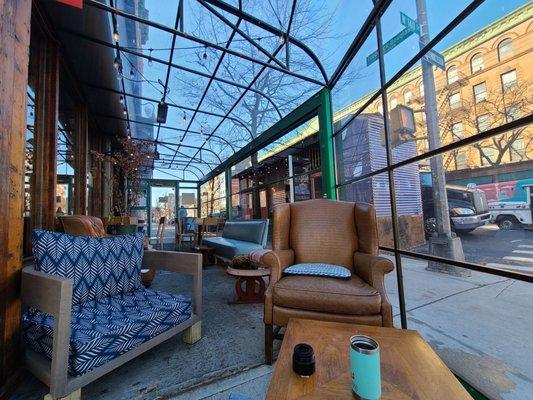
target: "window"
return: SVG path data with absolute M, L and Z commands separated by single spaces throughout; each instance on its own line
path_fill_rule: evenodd
M 481 155 L 480 153 L 481 159 L 481 166 L 490 165 L 496 162 L 497 157 L 497 153 L 495 149 L 491 147 L 485 147 L 481 148 Z M 489 158 L 490 162 L 486 159 Z
M 478 132 L 483 132 L 490 128 L 490 115 L 488 114 L 484 114 L 477 117 L 477 122 Z
M 410 91 L 406 91 L 404 94 L 404 100 L 405 104 L 409 104 L 412 100 L 412 92 Z
M 483 101 L 486 100 L 487 96 L 486 85 L 486 81 L 481 83 L 473 86 L 474 96 L 475 103 L 478 103 Z
M 396 97 L 392 97 L 390 101 L 390 108 L 391 110 L 395 108 L 397 105 L 397 99 Z
M 449 100 L 450 109 L 454 110 L 460 108 L 461 104 L 461 99 L 460 92 L 457 92 L 450 95 Z
M 448 83 L 449 85 L 459 80 L 459 75 L 458 70 L 456 66 L 452 66 L 448 69 L 447 73 L 447 77 Z
M 481 53 L 477 53 L 472 57 L 471 62 L 471 73 L 473 74 L 484 69 L 484 62 L 483 57 Z
M 453 138 L 452 139 L 453 141 L 460 140 L 464 138 L 464 128 L 462 123 L 460 122 L 456 123 L 455 122 L 452 126 L 452 134 Z
M 420 97 L 424 97 L 424 85 L 422 81 L 419 86 L 419 89 Z
M 380 101 L 377 106 L 377 111 L 381 114 L 383 114 L 383 107 L 381 101 Z
M 517 86 L 517 81 L 516 70 L 513 70 L 508 72 L 501 75 L 502 91 L 504 93 L 506 93 L 516 88 Z
M 509 38 L 505 38 L 507 39 L 502 40 L 498 46 L 498 57 L 499 61 L 505 60 L 507 58 L 511 56 L 512 56 L 513 52 L 512 40 Z
M 466 152 L 462 151 L 461 151 L 457 153 L 455 157 L 456 165 L 456 169 L 463 169 L 468 168 L 468 165 Z
M 516 161 L 523 160 L 526 156 L 524 139 L 515 139 L 510 148 L 510 150 L 511 160 Z
M 510 122 L 520 118 L 521 112 L 520 107 L 517 105 L 512 105 L 505 108 L 506 122 Z

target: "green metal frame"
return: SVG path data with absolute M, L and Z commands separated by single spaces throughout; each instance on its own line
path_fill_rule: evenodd
M 318 112 L 319 124 L 319 141 L 321 158 L 322 182 L 324 197 L 327 198 L 336 200 L 335 160 L 334 159 L 333 136 L 333 117 L 331 99 L 331 93 L 330 89 L 326 88 L 319 92 L 321 100 Z
M 336 199 L 335 165 L 333 146 L 333 123 L 331 101 L 331 94 L 329 88 L 323 88 L 305 102 L 276 123 L 249 144 L 237 152 L 199 181 L 199 186 L 222 173 L 226 173 L 226 208 L 228 217 L 230 217 L 231 205 L 231 167 L 246 158 L 262 149 L 266 146 L 317 115 L 319 122 L 319 137 L 321 160 L 322 181 L 324 197 L 331 199 Z

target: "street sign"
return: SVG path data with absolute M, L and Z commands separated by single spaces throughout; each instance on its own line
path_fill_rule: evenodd
M 396 35 L 390 39 L 390 40 L 383 44 L 383 53 L 385 54 L 391 50 L 414 33 L 415 31 L 411 30 L 411 28 L 406 27 Z M 372 53 L 366 58 L 366 65 L 368 66 L 374 62 L 378 59 L 378 52 L 377 50 Z
M 423 56 L 424 61 L 425 60 L 434 66 L 441 69 L 445 71 L 446 70 L 445 65 L 445 61 L 444 56 L 437 52 L 433 50 L 431 50 Z
M 401 23 L 404 27 L 408 28 L 414 32 L 418 34 L 420 34 L 420 27 L 417 21 L 411 18 L 402 12 L 400 12 L 400 17 Z

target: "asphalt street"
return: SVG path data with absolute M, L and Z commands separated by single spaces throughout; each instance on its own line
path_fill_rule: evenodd
M 492 224 L 477 228 L 473 232 L 460 235 L 461 240 L 466 261 L 469 261 L 495 268 L 507 269 L 517 271 L 533 274 L 533 230 L 529 230 L 519 229 L 507 231 L 500 230 L 497 226 Z M 417 247 L 414 251 L 425 253 L 429 252 L 427 244 L 422 246 Z

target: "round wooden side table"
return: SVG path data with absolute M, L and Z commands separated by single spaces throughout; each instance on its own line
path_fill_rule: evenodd
M 270 271 L 268 268 L 248 269 L 236 269 L 229 266 L 226 271 L 228 275 L 235 277 L 237 280 L 235 285 L 236 297 L 235 299 L 229 302 L 229 304 L 245 304 L 262 302 L 264 297 L 266 286 L 263 277 L 270 275 Z

